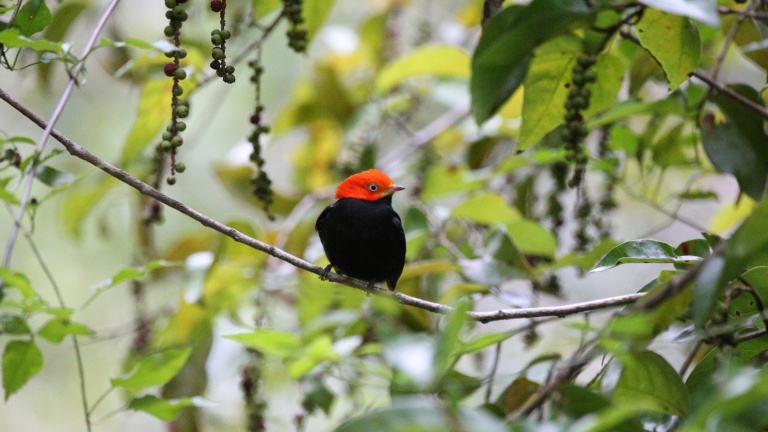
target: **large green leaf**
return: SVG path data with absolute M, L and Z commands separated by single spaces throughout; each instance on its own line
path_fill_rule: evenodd
M 768 137 L 763 129 L 763 120 L 757 113 L 737 102 L 731 97 L 721 93 L 716 93 L 712 99 L 722 109 L 726 121 L 717 124 L 707 116 L 700 127 L 703 145 L 708 157 L 718 170 L 734 175 L 742 192 L 757 200 L 761 199 L 768 177 Z M 733 85 L 732 89 L 755 103 L 761 103 L 756 90 L 746 85 Z
M 566 35 L 552 39 L 540 46 L 525 78 L 524 85 L 524 96 L 520 137 L 516 147 L 516 151 L 523 151 L 538 143 L 546 134 L 562 123 L 565 112 L 564 103 L 568 96 L 572 69 L 577 57 L 582 50 L 580 39 L 573 35 Z
M 16 340 L 8 342 L 3 353 L 2 362 L 3 386 L 6 400 L 23 386 L 34 376 L 41 371 L 44 363 L 43 357 L 40 351 L 33 341 L 26 341 Z
M 661 356 L 651 351 L 644 351 L 636 353 L 617 355 L 623 366 L 613 394 L 613 402 L 618 405 L 639 405 L 642 410 L 673 415 L 683 415 L 690 409 L 690 399 L 686 388 L 681 378 L 670 364 Z
M 36 51 L 47 52 L 61 53 L 64 51 L 61 43 L 53 42 L 45 39 L 33 40 L 23 36 L 19 32 L 18 28 L 8 28 L 0 32 L 0 44 L 4 45 L 7 48 L 29 48 Z
M 646 9 L 641 20 L 636 26 L 641 45 L 655 58 L 665 72 L 669 85 L 669 91 L 674 90 L 689 79 L 690 74 L 698 68 L 701 48 L 699 34 L 695 26 L 685 17 L 666 13 L 653 9 Z
M 311 42 L 317 32 L 322 26 L 335 3 L 335 0 L 303 0 L 302 7 L 302 16 L 305 21 L 308 42 Z
M 182 369 L 191 353 L 191 348 L 185 348 L 183 349 L 169 349 L 143 358 L 131 372 L 121 378 L 115 378 L 111 380 L 112 387 L 126 388 L 129 392 L 134 393 L 146 388 L 165 384 L 173 378 Z
M 629 241 L 625 242 L 611 249 L 590 271 L 595 272 L 603 271 L 614 267 L 621 264 L 632 263 L 664 263 L 687 264 L 701 259 L 700 257 L 689 255 L 679 255 L 674 247 L 666 243 L 654 240 L 646 239 Z
M 504 224 L 521 221 L 522 217 L 517 209 L 511 205 L 500 195 L 491 192 L 487 192 L 468 199 L 453 209 L 450 216 L 468 219 L 481 224 L 489 224 L 500 223 Z
M 12 27 L 18 28 L 22 36 L 28 37 L 45 29 L 52 21 L 52 15 L 44 0 L 28 0 L 21 8 L 11 23 Z
M 503 10 L 491 19 L 485 27 L 472 59 L 472 74 L 470 85 L 474 115 L 477 122 L 482 123 L 494 114 L 514 92 L 523 81 L 536 48 L 551 38 L 567 32 L 572 28 L 590 21 L 595 13 L 583 0 L 534 0 L 526 6 L 513 5 Z
M 155 78 L 147 81 L 140 94 L 136 120 L 123 145 L 122 158 L 122 163 L 126 164 L 134 159 L 150 144 L 152 139 L 160 132 L 165 124 L 170 121 L 171 111 L 171 97 L 172 81 L 166 78 Z

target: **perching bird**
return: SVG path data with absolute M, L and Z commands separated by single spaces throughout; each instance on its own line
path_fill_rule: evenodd
M 326 278 L 332 266 L 337 273 L 368 282 L 371 286 L 378 282 L 386 282 L 390 290 L 394 290 L 404 267 L 406 249 L 405 236 L 400 217 L 391 206 L 393 193 L 405 189 L 395 183 L 385 174 L 375 169 L 371 169 L 351 176 L 337 186 L 335 197 L 338 200 L 326 208 L 319 216 L 315 226 L 330 264 L 323 271 L 320 278 Z

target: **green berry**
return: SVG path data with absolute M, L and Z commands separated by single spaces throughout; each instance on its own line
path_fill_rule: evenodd
M 182 132 L 186 130 L 187 126 L 185 122 L 180 121 L 176 123 L 176 130 L 180 132 Z
M 168 185 L 174 185 L 176 182 L 176 177 L 172 175 L 167 177 L 166 181 Z
M 170 142 L 173 147 L 180 147 L 182 144 L 183 146 L 183 139 L 181 136 L 177 135 L 173 137 Z
M 175 167 L 175 171 L 179 173 L 183 173 L 186 169 L 186 165 L 185 164 L 181 162 L 177 162 L 174 166 Z
M 187 76 L 185 69 L 179 68 L 174 73 L 176 79 L 180 80 L 184 80 Z
M 165 0 L 165 4 L 167 8 L 171 9 L 178 5 L 176 0 Z
M 187 52 L 184 48 L 178 50 L 178 58 L 182 59 L 187 57 Z
M 228 30 L 224 30 L 220 32 L 220 35 L 226 40 L 230 39 L 231 35 L 231 32 Z
M 224 38 L 219 34 L 217 35 L 215 35 L 211 36 L 211 43 L 216 46 L 220 46 L 224 42 Z
M 223 49 L 219 47 L 214 47 L 211 52 L 211 57 L 215 60 L 223 60 L 225 57 L 225 53 Z
M 584 74 L 584 81 L 587 83 L 591 83 L 596 81 L 597 79 L 597 75 L 595 71 L 591 70 L 587 70 Z
M 164 29 L 164 33 L 166 37 L 173 37 L 175 33 L 175 29 L 171 26 L 166 26 Z
M 233 74 L 226 74 L 223 78 L 224 82 L 228 83 L 229 84 L 234 83 L 236 78 L 235 77 Z
M 188 107 L 184 106 L 177 106 L 176 108 L 176 112 L 177 116 L 181 118 L 185 118 L 189 115 L 189 111 Z
M 162 133 L 162 138 L 165 141 L 171 140 L 172 136 L 171 132 L 167 131 Z
M 233 74 L 235 71 L 235 67 L 232 65 L 227 65 L 225 68 L 225 72 L 229 74 Z
M 177 85 L 176 85 L 174 86 L 173 87 L 173 94 L 176 96 L 181 96 L 183 93 L 183 89 L 181 86 Z
M 165 151 L 168 151 L 172 149 L 172 145 L 170 141 L 168 140 L 163 140 L 161 143 L 161 149 Z

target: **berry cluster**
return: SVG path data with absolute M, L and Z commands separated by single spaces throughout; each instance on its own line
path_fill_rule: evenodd
M 183 22 L 187 20 L 188 16 L 184 5 L 188 0 L 165 0 L 165 4 L 168 9 L 166 16 L 169 20 L 169 25 L 164 29 L 164 33 L 167 37 L 172 38 L 175 49 L 164 54 L 173 61 L 167 63 L 164 67 L 164 74 L 173 79 L 171 106 L 172 110 L 170 123 L 163 134 L 159 150 L 171 155 L 171 173 L 166 180 L 170 186 L 176 183 L 175 173 L 182 173 L 186 168 L 183 163 L 177 163 L 175 159 L 177 148 L 183 144 L 183 138 L 178 134 L 186 129 L 186 124 L 180 120 L 186 118 L 189 113 L 189 103 L 181 97 L 184 92 L 180 82 L 187 78 L 187 73 L 180 65 L 180 60 L 187 56 L 187 52 L 180 45 L 180 31 Z
M 225 28 L 226 22 L 225 16 L 226 10 L 226 0 L 211 0 L 210 7 L 212 11 L 220 14 L 220 29 L 214 29 L 211 33 L 211 42 L 213 46 L 211 53 L 212 60 L 209 66 L 216 71 L 217 76 L 221 77 L 225 83 L 231 84 L 235 82 L 235 67 L 226 63 L 226 42 L 231 36 L 231 32 Z
M 307 45 L 307 33 L 306 29 L 302 28 L 304 23 L 304 19 L 302 15 L 302 0 L 283 0 L 284 6 L 284 13 L 290 23 L 290 27 L 287 33 L 289 47 L 298 52 L 305 52 Z
M 581 112 L 589 107 L 591 92 L 586 86 L 596 81 L 596 73 L 590 68 L 597 62 L 594 54 L 583 54 L 577 59 L 577 63 L 573 68 L 571 81 L 573 85 L 569 92 L 565 105 L 566 113 L 564 118 L 565 122 L 561 135 L 568 153 L 567 157 L 569 161 L 574 162 L 575 166 L 574 173 L 568 184 L 571 187 L 579 186 L 582 182 L 587 161 L 587 156 L 580 145 L 588 132 Z
M 265 161 L 261 154 L 261 138 L 263 134 L 269 133 L 270 129 L 269 126 L 262 123 L 262 113 L 264 108 L 262 104 L 257 101 L 255 110 L 251 116 L 250 121 L 254 128 L 249 140 L 253 148 L 250 159 L 256 166 L 256 171 L 251 179 L 254 194 L 258 200 L 262 202 L 265 210 L 270 218 L 273 218 L 269 213 L 269 207 L 274 200 L 271 186 L 272 182 L 264 169 Z M 260 67 L 254 69 L 260 71 Z

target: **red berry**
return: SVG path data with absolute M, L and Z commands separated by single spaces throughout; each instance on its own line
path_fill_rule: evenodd
M 174 76 L 175 73 L 177 69 L 177 65 L 174 63 L 170 62 L 165 64 L 164 68 L 164 72 L 166 76 L 170 77 Z
M 223 8 L 223 4 L 222 0 L 211 0 L 210 5 L 211 10 L 214 12 L 220 12 Z
M 254 125 L 258 125 L 260 122 L 260 114 L 258 113 L 254 113 L 250 118 L 250 122 Z

